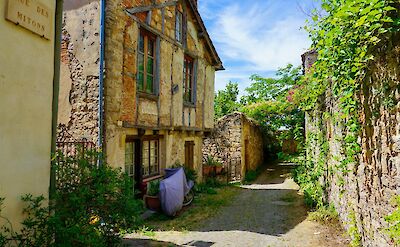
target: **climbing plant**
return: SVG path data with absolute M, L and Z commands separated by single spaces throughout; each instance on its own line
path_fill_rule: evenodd
M 344 127 L 343 150 L 345 158 L 340 160 L 338 168 L 343 173 L 349 172 L 349 164 L 356 164 L 357 155 L 361 150 L 358 140 L 360 129 L 358 110 L 360 102 L 358 98 L 361 84 L 367 74 L 368 65 L 374 61 L 376 50 L 383 47 L 394 33 L 398 32 L 400 23 L 398 7 L 398 1 L 388 0 L 322 0 L 322 11 L 316 12 L 306 29 L 309 33 L 313 43 L 313 47 L 318 53 L 317 60 L 309 72 L 300 83 L 299 89 L 295 91 L 294 100 L 304 110 L 312 110 L 318 108 L 320 96 L 324 95 L 328 89 L 338 101 L 340 109 L 339 119 Z M 311 183 L 318 183 L 318 179 L 314 179 Z

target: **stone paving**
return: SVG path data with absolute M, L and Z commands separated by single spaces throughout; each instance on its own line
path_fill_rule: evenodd
M 216 216 L 199 223 L 198 228 L 192 231 L 182 232 L 157 232 L 151 238 L 135 234 L 126 236 L 131 240 L 125 242 L 131 246 L 194 246 L 198 247 L 241 246 L 297 246 L 301 247 L 340 246 L 347 246 L 347 240 L 342 237 L 340 233 L 318 223 L 307 220 L 307 210 L 303 203 L 303 198 L 298 192 L 298 186 L 290 177 L 291 165 L 281 163 L 264 171 L 252 185 L 245 185 L 229 206 L 223 207 Z

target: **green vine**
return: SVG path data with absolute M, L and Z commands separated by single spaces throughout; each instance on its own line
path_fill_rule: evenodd
M 400 196 L 398 196 L 394 198 L 394 203 L 397 207 L 391 214 L 385 217 L 385 221 L 390 225 L 386 228 L 385 231 L 389 236 L 396 244 L 396 245 L 400 245 Z
M 385 51 L 386 45 L 390 43 L 392 38 L 400 32 L 399 0 L 322 0 L 322 10 L 314 12 L 313 19 L 306 28 L 313 42 L 312 49 L 317 52 L 317 60 L 302 79 L 293 97 L 298 106 L 305 111 L 310 111 L 310 119 L 334 123 L 335 126 L 340 126 L 341 134 L 334 137 L 334 140 L 341 143 L 341 155 L 332 157 L 337 165 L 333 168 L 328 168 L 327 172 L 333 172 L 337 179 L 337 185 L 341 188 L 339 197 L 343 196 L 346 181 L 345 176 L 349 173 L 357 171 L 358 158 L 361 151 L 360 141 L 361 125 L 359 111 L 361 105 L 360 101 L 361 87 L 368 77 L 370 65 L 375 62 L 375 55 Z M 297 178 L 303 190 L 313 190 L 310 195 L 323 195 L 320 176 L 327 176 L 323 172 L 325 168 L 321 164 L 326 161 L 328 152 L 323 151 L 319 153 L 318 162 L 310 162 L 311 158 L 307 157 L 307 161 L 298 168 Z M 352 238 L 352 246 L 359 246 L 361 242 L 361 237 L 356 224 L 356 215 L 353 210 L 349 215 L 349 233 Z M 331 114 L 323 113 L 321 118 L 316 118 L 311 115 L 324 109 L 322 102 L 326 96 L 338 103 L 339 111 Z M 306 147 L 307 153 L 312 153 L 317 142 L 320 146 L 320 150 L 325 150 L 324 146 L 327 142 L 325 135 L 320 136 L 324 139 L 316 141 L 314 134 L 307 134 Z M 395 101 L 393 96 L 389 97 L 383 97 L 381 104 L 388 108 L 393 107 Z M 385 219 L 395 226 L 399 226 L 396 212 Z M 387 95 L 393 90 L 383 87 L 381 95 Z M 388 234 L 393 238 L 398 237 L 398 232 L 392 231 Z M 317 199 L 314 203 L 318 206 L 324 203 Z M 317 127 L 322 126 L 315 123 Z
M 398 11 L 393 0 L 322 0 L 322 11 L 313 16 L 313 23 L 306 27 L 313 41 L 313 47 L 318 53 L 318 59 L 308 74 L 304 79 L 300 88 L 295 95 L 300 107 L 305 110 L 311 110 L 316 108 L 319 99 L 327 90 L 331 91 L 334 97 L 338 100 L 341 111 L 340 118 L 343 123 L 345 136 L 343 140 L 343 151 L 345 158 L 340 162 L 339 167 L 344 173 L 350 172 L 348 164 L 357 164 L 356 160 L 361 148 L 357 140 L 360 132 L 360 127 L 358 111 L 359 105 L 358 97 L 360 90 L 360 86 L 366 76 L 369 63 L 374 60 L 374 51 L 389 39 L 392 33 L 399 31 L 399 22 Z

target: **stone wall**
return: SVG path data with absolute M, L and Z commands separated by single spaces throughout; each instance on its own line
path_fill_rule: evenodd
M 243 115 L 243 121 L 242 140 L 241 145 L 242 143 L 242 156 L 245 161 L 244 171 L 242 168 L 243 175 L 249 170 L 256 170 L 259 166 L 263 164 L 264 159 L 264 155 L 263 134 L 261 128 L 255 121 L 248 118 Z
M 388 226 L 383 218 L 394 210 L 394 206 L 390 202 L 393 197 L 400 194 L 400 59 L 400 52 L 399 39 L 394 41 L 395 46 L 388 51 L 377 51 L 377 54 L 381 54 L 370 67 L 367 77 L 361 86 L 359 113 L 362 132 L 358 140 L 362 150 L 358 158 L 359 163 L 348 165 L 349 173 L 344 173 L 337 169 L 340 160 L 344 159 L 344 148 L 343 141 L 345 134 L 344 129 L 339 120 L 339 101 L 327 91 L 325 96 L 321 98 L 319 109 L 306 113 L 306 125 L 307 141 L 312 145 L 307 151 L 307 156 L 317 162 L 326 157 L 322 152 L 327 152 L 325 163 L 324 176 L 321 181 L 326 187 L 326 200 L 334 204 L 346 228 L 356 227 L 360 235 L 363 246 L 391 246 L 391 241 L 384 233 L 383 229 Z M 324 144 L 328 149 L 323 150 Z
M 145 12 L 129 15 L 125 10 L 141 6 L 165 3 L 165 0 L 108 0 L 106 4 L 106 30 L 105 57 L 106 61 L 105 70 L 106 75 L 105 84 L 105 130 L 107 161 L 114 166 L 124 167 L 125 140 L 127 136 L 139 138 L 139 131 L 145 130 L 144 136 L 155 135 L 160 138 L 160 164 L 161 168 L 171 167 L 175 162 L 184 163 L 184 147 L 186 141 L 194 141 L 194 168 L 201 174 L 202 160 L 201 150 L 203 133 L 214 126 L 213 117 L 215 64 L 211 61 L 209 51 L 204 38 L 199 33 L 200 27 L 187 0 L 178 2 L 177 6 L 170 6 L 152 9 L 151 13 Z M 158 49 L 156 49 L 156 85 L 157 89 L 155 93 L 150 95 L 137 90 L 137 54 L 139 34 L 140 30 L 145 30 L 155 36 Z M 183 66 L 185 53 L 193 58 L 196 64 L 196 99 L 193 105 L 188 106 L 183 103 Z M 175 18 L 176 8 L 185 11 L 187 18 L 187 47 L 175 40 Z
M 203 156 L 203 161 L 204 163 L 209 155 L 217 161 L 223 164 L 226 169 L 231 159 L 239 159 L 242 167 L 241 172 L 243 176 L 247 170 L 255 170 L 263 163 L 263 142 L 261 130 L 253 121 L 247 118 L 243 113 L 236 112 L 223 117 L 217 121 L 215 128 L 208 137 L 203 140 L 203 146 L 202 150 Z
M 74 139 L 79 140 L 84 138 L 95 143 L 98 141 L 98 116 L 99 84 L 100 36 L 99 38 L 100 26 L 100 1 L 78 0 L 65 0 L 64 5 L 62 35 L 61 62 L 58 123 L 63 124 Z

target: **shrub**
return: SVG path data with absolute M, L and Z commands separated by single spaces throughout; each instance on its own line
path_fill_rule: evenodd
M 56 235 L 59 242 L 64 241 L 66 245 L 71 241 L 76 245 L 93 245 L 95 240 L 97 246 L 108 246 L 112 245 L 118 241 L 118 236 L 121 229 L 131 230 L 136 228 L 139 223 L 139 216 L 143 208 L 142 202 L 134 199 L 133 186 L 132 180 L 124 173 L 119 169 L 115 169 L 106 164 L 98 166 L 96 161 L 100 154 L 93 152 L 87 152 L 83 155 L 79 155 L 78 158 L 66 158 L 61 155 L 54 167 L 55 169 L 57 178 L 55 198 L 55 211 L 56 219 L 61 223 L 56 229 Z
M 147 195 L 152 196 L 158 196 L 158 195 L 160 191 L 160 181 L 158 180 L 154 180 L 149 183 L 148 192 L 147 190 Z
M 120 233 L 136 229 L 140 223 L 139 217 L 143 208 L 142 202 L 134 199 L 133 184 L 129 177 L 119 169 L 112 168 L 106 164 L 98 166 L 97 161 L 98 153 L 92 152 L 86 152 L 75 157 L 65 157 L 59 154 L 53 165 L 56 176 L 56 187 L 52 194 L 52 199 L 47 207 L 44 196 L 34 197 L 28 194 L 22 197 L 26 205 L 23 211 L 26 217 L 22 224 L 22 230 L 18 233 L 11 232 L 12 237 L 19 240 L 19 246 L 33 246 L 114 246 L 120 244 Z
M 310 219 L 327 225 L 332 225 L 339 224 L 339 216 L 335 208 L 332 204 L 328 204 L 330 205 L 325 205 L 320 207 L 314 211 L 309 213 L 309 215 Z

